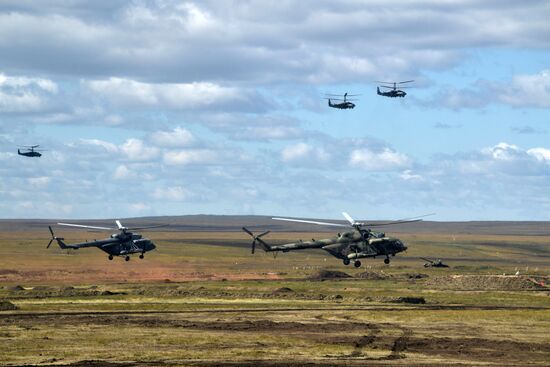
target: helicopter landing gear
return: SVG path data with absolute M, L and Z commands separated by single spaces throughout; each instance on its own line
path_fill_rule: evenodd
M 129 255 L 128 257 L 127 255 L 125 258 L 125 261 L 129 261 L 130 259 Z
M 388 257 L 384 259 L 384 262 L 386 265 L 390 263 L 390 261 L 389 257 Z
M 113 260 L 113 255 L 109 255 L 108 258 L 109 260 Z
M 346 258 L 347 259 L 343 259 L 343 264 L 347 266 L 348 265 L 350 264 L 350 260 Z
M 354 263 L 354 265 L 357 269 L 358 268 L 361 266 L 361 262 L 358 260 L 357 259 Z
M 141 259 L 144 259 L 144 254 L 143 253 L 139 255 L 140 260 Z

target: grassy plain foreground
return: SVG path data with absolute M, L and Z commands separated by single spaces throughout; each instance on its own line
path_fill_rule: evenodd
M 398 234 L 409 245 L 409 251 L 392 259 L 391 266 L 385 266 L 381 259 L 365 260 L 361 269 L 347 267 L 321 251 L 280 254 L 276 259 L 260 251 L 251 256 L 247 235 L 239 232 L 152 232 L 147 235 L 158 245 L 158 251 L 147 254 L 145 259 L 107 261 L 106 254 L 96 249 L 65 252 L 57 248 L 45 249 L 49 233 L 45 230 L 0 232 L 0 298 L 18 309 L 0 311 L 0 366 L 50 365 L 79 366 L 283 366 L 490 365 L 548 365 L 550 360 L 550 294 L 547 284 L 550 271 L 550 236 L 472 234 L 410 233 Z M 327 233 L 287 233 L 268 235 L 271 241 L 326 237 Z M 441 257 L 452 266 L 448 269 L 425 269 L 419 256 Z M 79 241 L 101 235 L 63 230 L 66 241 Z M 352 277 L 339 279 L 334 271 L 343 271 Z

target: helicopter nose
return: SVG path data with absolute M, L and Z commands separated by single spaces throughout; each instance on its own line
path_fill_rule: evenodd
M 399 245 L 400 245 L 402 251 L 406 251 L 407 249 L 407 247 L 403 242 L 399 241 Z

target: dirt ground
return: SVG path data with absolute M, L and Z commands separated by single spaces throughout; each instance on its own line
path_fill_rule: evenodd
M 105 254 L 95 249 L 67 252 L 55 248 L 45 249 L 44 233 L 1 232 L 0 237 L 0 305 L 0 366 L 407 366 L 547 366 L 550 359 L 550 300 L 548 252 L 542 244 L 547 238 L 517 237 L 509 244 L 510 236 L 483 238 L 468 237 L 467 241 L 439 246 L 432 236 L 404 235 L 411 249 L 406 256 L 396 256 L 388 267 L 379 259 L 366 261 L 360 270 L 349 267 L 321 252 L 306 252 L 274 258 L 262 253 L 251 255 L 240 233 L 224 233 L 213 239 L 211 233 L 155 233 L 158 250 L 146 255 L 144 260 L 107 260 Z M 447 269 L 424 268 L 417 256 L 432 256 L 436 250 L 452 267 Z M 275 235 L 275 241 L 324 235 L 287 233 Z M 81 234 L 68 232 L 65 237 L 78 240 Z

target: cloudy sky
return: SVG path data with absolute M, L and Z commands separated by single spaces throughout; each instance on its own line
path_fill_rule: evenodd
M 254 214 L 338 218 L 344 209 L 359 219 L 397 219 L 436 211 L 435 220 L 550 220 L 550 2 L 543 0 L 506 0 L 468 1 L 414 0 L 402 2 L 345 0 L 153 1 L 43 1 L 3 0 L 0 6 L 0 218 L 99 218 L 195 214 Z M 416 80 L 404 100 L 376 96 L 376 80 L 410 80 Z M 338 110 L 327 107 L 324 93 L 360 94 L 355 110 Z M 39 160 L 17 156 L 17 145 L 39 144 L 46 150 Z

